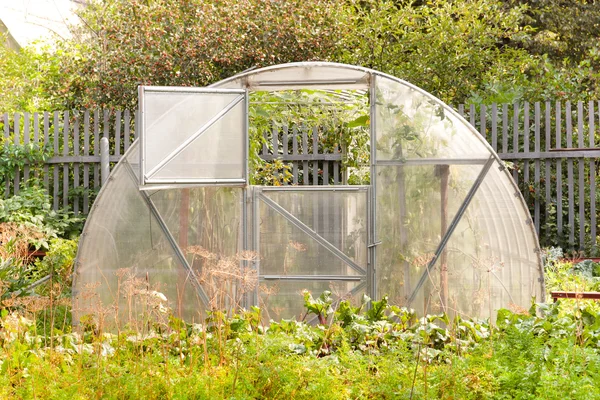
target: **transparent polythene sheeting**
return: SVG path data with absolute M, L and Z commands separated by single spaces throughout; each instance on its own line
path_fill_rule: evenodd
M 377 290 L 379 296 L 387 295 L 396 303 L 404 304 L 416 284 L 418 272 L 433 256 L 442 239 L 442 189 L 446 191 L 447 201 L 445 205 L 445 232 L 453 220 L 483 168 L 479 165 L 426 165 L 414 166 L 395 166 L 377 167 L 377 239 L 381 242 L 377 247 Z
M 367 257 L 366 251 L 367 239 L 367 188 L 359 190 L 340 190 L 332 191 L 314 190 L 269 190 L 261 191 L 261 195 L 271 200 L 304 225 L 343 253 L 358 265 L 366 269 Z M 294 225 L 262 200 L 260 204 L 261 216 L 261 245 L 270 242 L 262 236 L 269 235 L 280 240 L 287 239 L 290 246 L 302 249 L 307 246 L 313 247 L 323 257 L 322 264 L 327 265 L 331 256 L 331 263 L 336 263 L 340 261 L 313 238 Z M 268 273 L 277 273 L 273 271 Z
M 199 247 L 213 257 L 218 258 L 235 256 L 242 250 L 241 245 L 241 208 L 243 191 L 239 188 L 233 188 L 204 186 L 179 189 L 160 190 L 150 194 L 150 198 L 156 207 L 182 251 L 190 261 L 195 258 L 194 253 Z
M 310 89 L 367 89 L 369 80 L 369 72 L 359 68 L 351 68 L 337 64 L 326 63 L 327 65 L 316 63 L 298 63 L 281 68 L 277 67 L 267 68 L 255 75 L 251 74 L 241 77 L 235 77 L 219 82 L 211 86 L 221 88 L 248 88 L 252 90 L 271 90 Z
M 94 204 L 93 211 L 87 221 L 77 258 L 77 267 L 74 282 L 74 321 L 87 314 L 94 314 L 109 327 L 132 325 L 144 320 L 149 313 L 166 311 L 161 307 L 169 307 L 174 314 L 190 320 L 197 319 L 199 310 L 204 309 L 188 273 L 177 257 L 165 234 L 147 206 L 127 163 L 123 160 L 112 172 L 110 184 L 105 187 Z
M 237 93 L 221 93 L 159 92 L 145 91 L 143 105 L 144 131 L 144 163 L 145 173 L 148 179 L 159 180 L 192 179 L 243 179 L 246 167 L 245 154 L 246 139 L 245 124 L 245 102 L 241 101 L 198 136 L 160 169 L 153 170 L 188 140 L 196 135 L 209 122 L 236 100 L 244 97 Z
M 402 83 L 380 76 L 376 76 L 375 104 L 375 115 L 376 155 L 378 161 L 385 160 L 399 160 L 419 158 L 480 159 L 485 160 L 490 156 L 491 152 L 473 130 L 464 122 L 447 110 L 442 102 L 431 98 L 414 88 Z
M 359 273 L 316 239 L 306 233 L 276 211 L 261 201 L 260 206 L 260 251 L 260 275 L 355 275 Z M 325 198 L 319 195 L 321 201 L 311 202 L 306 199 L 317 200 L 311 196 L 303 196 L 294 217 L 311 225 L 314 218 L 319 221 L 320 225 L 316 227 L 316 232 L 325 240 L 344 254 L 360 267 L 366 270 L 366 228 L 359 222 L 355 225 L 351 225 L 354 218 L 364 220 L 364 215 L 354 215 L 355 210 L 350 209 L 346 212 L 340 213 L 342 209 L 334 210 L 335 203 L 335 195 Z M 339 212 L 340 224 L 336 229 L 334 221 L 329 221 L 329 228 L 325 226 L 325 212 Z M 279 198 L 283 198 L 292 193 L 283 193 Z M 324 191 L 323 195 L 333 195 Z M 365 203 L 367 197 L 363 195 Z
M 424 285 L 416 292 L 415 300 L 409 305 L 419 312 L 439 312 L 444 311 L 465 316 L 473 316 L 495 318 L 498 309 L 509 307 L 527 309 L 533 296 L 542 300 L 542 283 L 543 275 L 540 269 L 538 256 L 535 252 L 535 237 L 531 229 L 527 224 L 528 215 L 520 204 L 520 198 L 509 191 L 511 185 L 495 162 L 470 204 L 445 249 L 446 258 L 440 258 L 427 273 L 425 262 L 421 265 L 411 265 L 411 274 L 414 282 L 424 274 L 427 278 Z M 447 294 L 445 294 L 442 282 L 447 279 Z M 447 274 L 442 273 L 443 262 L 447 267 Z

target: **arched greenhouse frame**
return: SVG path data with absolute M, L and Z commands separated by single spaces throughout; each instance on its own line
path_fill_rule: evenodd
M 388 296 L 391 303 L 413 308 L 419 313 L 445 312 L 472 317 L 492 317 L 502 307 L 528 307 L 532 298 L 544 299 L 543 271 L 537 236 L 524 200 L 502 161 L 480 134 L 449 106 L 408 82 L 367 68 L 324 62 L 305 62 L 274 66 L 245 72 L 205 88 L 171 87 L 139 87 L 139 137 L 112 172 L 91 209 L 80 242 L 73 287 L 75 320 L 101 309 L 106 321 L 127 321 L 149 307 L 168 306 L 178 317 L 197 322 L 206 310 L 235 306 L 261 306 L 264 319 L 301 318 L 303 288 L 317 295 L 329 289 L 336 300 L 360 301 L 364 294 L 374 299 Z M 303 185 L 269 186 L 253 184 L 249 167 L 252 96 L 258 93 L 324 93 L 342 103 L 365 98 L 365 129 L 369 132 L 367 179 L 356 185 Z M 152 306 L 148 300 L 150 293 L 160 300 Z

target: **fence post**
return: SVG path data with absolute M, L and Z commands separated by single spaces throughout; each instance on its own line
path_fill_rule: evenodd
M 106 182 L 110 172 L 109 163 L 109 143 L 108 138 L 104 137 L 100 139 L 100 153 L 101 175 L 101 183 L 103 187 Z

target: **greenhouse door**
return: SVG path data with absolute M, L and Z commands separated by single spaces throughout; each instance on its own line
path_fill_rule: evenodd
M 269 314 L 267 318 L 283 318 L 300 317 L 304 311 L 301 298 L 303 289 L 307 289 L 316 297 L 326 290 L 330 290 L 335 301 L 346 299 L 360 299 L 363 294 L 371 294 L 369 289 L 372 273 L 369 262 L 369 186 L 303 187 L 253 187 L 253 218 L 252 247 L 259 257 L 257 265 L 260 289 L 255 302 Z

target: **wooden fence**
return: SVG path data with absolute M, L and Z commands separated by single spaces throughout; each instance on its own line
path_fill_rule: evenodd
M 88 213 L 92 201 L 101 185 L 101 162 L 100 139 L 104 137 L 108 138 L 110 146 L 109 162 L 115 164 L 128 148 L 135 138 L 134 124 L 135 114 L 128 111 L 95 110 L 82 112 L 56 112 L 3 114 L 0 122 L 5 140 L 23 146 L 20 154 L 29 160 L 36 149 L 40 149 L 48 157 L 43 164 L 27 162 L 23 168 L 15 168 L 15 172 L 4 181 L 4 197 L 18 193 L 23 182 L 33 178 L 38 179 L 52 197 L 54 209 L 62 208 L 70 209 L 75 213 Z
M 291 184 L 310 185 L 347 184 L 345 171 L 342 167 L 342 148 L 337 144 L 326 148 L 319 140 L 319 127 L 308 128 L 296 126 L 290 127 L 284 126 L 280 128 L 275 128 L 270 132 L 263 132 L 264 142 L 259 156 L 266 161 L 282 160 L 291 170 L 291 179 L 280 179 L 280 184 L 285 185 Z
M 600 101 L 580 102 L 558 101 L 514 104 L 493 104 L 489 106 L 459 106 L 458 110 L 486 139 L 503 160 L 513 163 L 512 174 L 527 202 L 542 246 L 559 245 L 566 249 L 581 251 L 588 255 L 597 255 L 598 215 L 597 205 L 599 193 L 597 189 L 600 155 L 600 148 L 595 147 L 600 141 Z
M 502 159 L 512 163 L 512 173 L 527 202 L 543 246 L 555 245 L 593 255 L 597 254 L 598 194 L 596 190 L 599 170 L 600 150 L 594 146 L 600 142 L 600 102 L 560 102 L 555 102 L 458 106 L 458 110 L 486 139 L 499 154 Z M 0 122 L 5 138 L 13 143 L 36 148 L 45 148 L 50 158 L 43 164 L 26 164 L 5 182 L 4 196 L 17 193 L 24 180 L 37 178 L 53 197 L 54 207 L 71 209 L 75 213 L 87 213 L 95 195 L 101 185 L 101 164 L 100 139 L 106 137 L 109 142 L 109 163 L 116 163 L 136 137 L 135 126 L 136 112 L 96 110 L 81 112 L 56 112 L 3 114 Z M 265 134 L 265 141 L 260 156 L 267 161 L 278 159 L 290 166 L 291 184 L 346 184 L 346 177 L 342 162 L 342 149 L 336 146 L 325 149 L 318 139 L 316 128 L 311 131 L 297 127 L 283 128 Z

